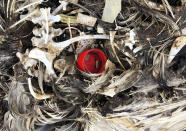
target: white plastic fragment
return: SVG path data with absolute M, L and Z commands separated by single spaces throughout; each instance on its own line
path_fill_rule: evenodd
M 182 34 L 182 35 L 186 35 L 186 27 L 181 30 Z
M 52 12 L 52 15 L 54 15 L 58 14 L 61 10 L 66 11 L 67 7 L 69 3 L 67 1 L 59 0 L 60 5 Z M 77 4 L 78 2 L 78 0 L 72 0 L 69 2 Z
M 106 0 L 105 3 L 104 12 L 103 10 L 102 20 L 106 22 L 113 23 L 116 18 L 121 10 L 121 0 Z
M 127 34 L 125 35 L 129 35 L 129 39 L 126 39 L 125 42 L 125 46 L 127 46 L 131 49 L 129 50 L 133 50 L 133 45 L 134 47 L 135 42 L 137 42 L 135 39 L 136 34 L 135 33 L 133 30 L 129 30 L 131 31 Z
M 53 61 L 56 56 L 57 55 L 54 55 L 45 51 L 42 50 L 38 48 L 35 48 L 30 51 L 28 56 L 31 58 L 37 59 L 38 60 L 44 63 L 46 67 L 49 74 L 55 77 L 56 76 L 55 72 L 53 68 Z
M 101 33 L 104 34 L 105 32 L 103 28 L 104 27 L 100 27 L 102 26 L 98 24 L 97 29 L 97 33 Z
M 167 62 L 169 65 L 175 57 L 178 52 L 186 45 L 186 36 L 181 36 L 177 38 L 173 43 L 170 51 L 169 54 Z
M 85 15 L 81 13 L 78 13 L 77 20 L 78 23 L 89 26 L 93 27 L 95 24 L 97 20 L 97 18 L 91 16 Z
M 66 11 L 68 3 L 69 2 L 63 1 L 60 2 L 63 8 L 61 8 L 65 11 Z
M 69 2 L 63 1 L 59 1 L 60 5 L 52 12 L 52 16 L 53 15 L 59 14 L 57 13 L 60 12 L 62 10 L 64 10 L 65 11 L 67 7 L 68 3 Z

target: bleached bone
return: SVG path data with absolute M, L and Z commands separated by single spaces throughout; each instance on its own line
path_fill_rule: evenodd
M 38 13 L 33 16 L 31 20 L 35 25 L 36 23 L 41 25 L 45 24 L 44 25 L 52 26 L 53 23 L 58 22 L 62 19 L 61 18 L 59 15 L 55 15 L 55 16 L 50 13 L 51 8 L 50 10 L 50 8 L 43 9 L 45 8 L 40 8 L 42 9 L 38 10 Z
M 46 67 L 49 74 L 55 77 L 56 76 L 55 72 L 53 68 L 53 61 L 56 56 L 55 54 L 52 54 L 42 50 L 38 48 L 35 48 L 30 51 L 28 56 L 31 58 L 37 59 L 38 60 L 44 63 Z
M 28 82 L 29 90 L 32 96 L 37 99 L 39 100 L 51 98 L 53 95 L 51 94 L 41 94 L 34 92 L 33 87 L 31 82 L 31 78 L 28 78 Z
M 33 30 L 33 34 L 37 37 L 32 37 L 31 42 L 32 40 L 32 45 L 40 48 L 48 48 L 48 43 L 52 44 L 56 44 L 57 43 L 53 41 L 53 38 L 60 35 L 62 32 L 62 30 L 60 29 L 55 29 L 52 27 L 48 27 L 49 32 L 47 34 L 46 32 L 46 28 L 42 26 L 43 27 L 39 28 L 35 27 Z
M 81 40 L 94 39 L 109 39 L 109 36 L 107 35 L 81 35 L 83 36 L 78 36 L 65 41 L 59 42 L 53 45 L 52 46 L 60 51 L 61 51 L 66 47 L 73 43 Z
M 51 8 L 43 9 L 45 8 L 40 8 L 42 9 L 38 10 L 38 14 L 37 12 L 34 16 L 33 14 L 31 21 L 35 24 L 37 24 L 41 25 L 41 29 L 38 29 L 39 32 L 40 30 L 39 34 L 41 34 L 41 38 L 38 39 L 44 40 L 44 43 L 47 44 L 52 41 L 53 36 L 55 36 L 59 35 L 62 31 L 63 30 L 59 29 L 58 30 L 53 28 L 52 25 L 53 23 L 58 22 L 61 20 L 61 16 L 57 15 L 55 16 L 50 13 Z M 41 42 L 39 43 L 37 44 L 44 44 Z M 36 29 L 33 30 L 33 31 L 34 32 Z M 56 33 L 57 31 L 57 35 Z
M 20 61 L 23 66 L 26 71 L 27 69 L 28 74 L 31 76 L 38 76 L 38 72 L 33 68 L 36 67 L 36 66 L 38 62 L 37 60 L 30 58 L 28 56 L 29 51 L 28 50 L 24 53 L 26 54 L 23 54 L 19 52 L 16 53 L 16 55 L 20 60 Z

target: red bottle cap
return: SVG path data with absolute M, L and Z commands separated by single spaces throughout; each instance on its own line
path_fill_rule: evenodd
M 78 58 L 77 61 L 77 67 L 82 71 L 90 73 L 102 73 L 105 69 L 105 64 L 107 59 L 103 51 L 102 51 L 98 49 L 90 49 L 88 50 L 87 50 L 81 53 Z

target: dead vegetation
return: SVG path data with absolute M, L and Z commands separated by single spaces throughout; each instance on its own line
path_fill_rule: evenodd
M 186 55 L 186 0 L 180 0 L 78 0 L 1 0 L 0 3 L 0 110 L 0 129 L 3 131 L 54 131 L 80 131 L 100 131 L 104 130 L 113 131 L 183 131 L 186 129 Z M 96 48 L 102 50 L 107 55 L 107 60 L 104 73 L 99 74 L 95 74 L 84 72 L 78 69 L 76 61 L 80 53 L 90 48 Z

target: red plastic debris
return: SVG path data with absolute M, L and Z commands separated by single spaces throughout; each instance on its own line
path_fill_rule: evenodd
M 102 73 L 105 69 L 105 64 L 107 60 L 106 56 L 105 56 L 104 52 L 98 49 L 91 49 L 87 50 L 81 53 L 78 58 L 77 61 L 77 67 L 82 71 L 90 73 Z

